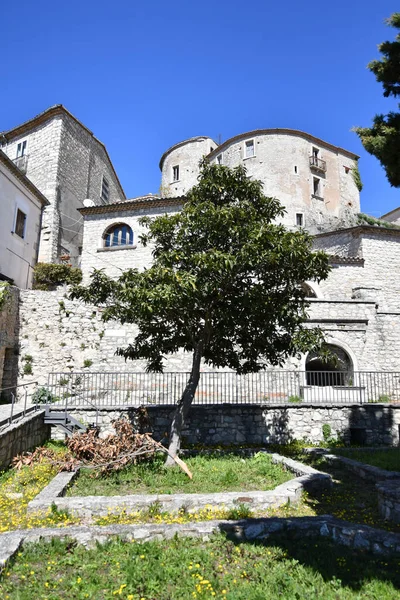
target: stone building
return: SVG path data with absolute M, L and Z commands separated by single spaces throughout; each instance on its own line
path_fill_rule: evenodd
M 304 282 L 310 301 L 309 324 L 323 329 L 329 347 L 337 357 L 337 366 L 326 366 L 318 356 L 310 354 L 287 361 L 286 369 L 302 373 L 304 398 L 320 389 L 318 376 L 310 373 L 328 370 L 348 372 L 346 377 L 338 374 L 328 382 L 338 384 L 346 400 L 359 401 L 360 395 L 377 400 L 377 388 L 369 390 L 367 384 L 360 385 L 361 371 L 400 371 L 400 358 L 398 352 L 400 324 L 399 285 L 396 275 L 400 268 L 400 227 L 383 225 L 379 220 L 371 220 L 375 225 L 363 223 L 359 216 L 360 204 L 357 182 L 357 156 L 305 133 L 282 129 L 276 130 L 259 130 L 238 136 L 219 145 L 207 137 L 194 138 L 171 147 L 161 158 L 162 183 L 160 196 L 153 195 L 121 201 L 110 197 L 111 202 L 78 208 L 84 224 L 81 264 L 85 283 L 89 281 L 91 270 L 100 268 L 114 278 L 131 266 L 142 269 L 151 264 L 153 250 L 140 244 L 140 217 L 174 213 L 182 208 L 186 193 L 196 182 L 199 170 L 198 163 L 204 154 L 212 161 L 232 166 L 245 163 L 249 174 L 263 181 L 265 193 L 280 198 L 288 212 L 282 221 L 290 228 L 304 227 L 313 234 L 315 247 L 329 253 L 332 270 L 327 280 L 320 283 Z M 45 386 L 49 372 L 83 371 L 88 374 L 96 372 L 145 372 L 145 361 L 125 363 L 123 358 L 115 354 L 116 348 L 130 344 L 137 332 L 133 325 L 116 323 L 103 324 L 100 310 L 66 298 L 64 289 L 52 292 L 21 291 L 19 310 L 19 375 L 21 383 L 37 380 Z M 176 374 L 188 372 L 192 358 L 181 351 L 165 360 L 165 371 Z M 32 375 L 22 376 L 25 355 L 32 356 Z M 397 392 L 400 399 L 400 378 L 396 378 Z M 203 371 L 213 371 L 212 367 L 203 366 Z M 92 192 L 84 195 L 94 198 Z
M 210 138 L 204 137 L 192 138 L 174 145 L 163 154 L 160 165 L 162 175 L 161 186 L 161 196 L 182 196 L 196 183 L 199 172 L 199 160 L 206 154 L 209 161 L 233 167 L 244 164 L 250 177 L 263 181 L 265 195 L 279 198 L 287 212 L 281 221 L 288 227 L 301 226 L 314 233 L 347 226 L 354 224 L 354 216 L 360 212 L 360 199 L 356 179 L 358 155 L 328 143 L 307 133 L 289 129 L 261 129 L 234 136 L 219 145 Z
M 82 257 L 83 280 L 88 283 L 92 269 L 103 269 L 113 278 L 129 267 L 143 268 L 151 264 L 151 248 L 141 246 L 139 237 L 143 230 L 139 220 L 144 215 L 152 216 L 179 211 L 184 201 L 184 195 L 196 182 L 199 171 L 198 162 L 204 153 L 210 161 L 231 166 L 245 164 L 250 176 L 263 180 L 265 193 L 280 198 L 287 211 L 283 221 L 290 228 L 302 227 L 314 234 L 315 247 L 325 250 L 330 256 L 332 270 L 328 280 L 320 283 L 305 282 L 310 298 L 310 323 L 320 326 L 325 332 L 327 341 L 338 357 L 340 367 L 351 371 L 400 370 L 400 360 L 397 350 L 400 315 L 399 299 L 400 286 L 395 275 L 400 267 L 400 229 L 381 227 L 378 219 L 375 226 L 363 223 L 359 216 L 360 208 L 359 190 L 354 172 L 357 168 L 357 156 L 305 133 L 289 130 L 259 130 L 237 136 L 219 145 L 207 137 L 192 138 L 169 149 L 161 159 L 162 182 L 161 191 L 164 196 L 148 196 L 106 206 L 96 206 L 79 209 L 85 221 Z M 285 366 L 303 370 L 328 368 L 318 362 L 318 357 L 305 356 L 298 360 L 292 360 Z M 190 367 L 183 354 L 179 358 L 175 357 L 171 363 L 184 371 Z
M 94 205 L 113 203 L 125 199 L 125 195 L 104 144 L 85 126 L 62 105 L 55 105 L 32 119 L 7 131 L 0 133 L 0 146 L 3 151 L 47 198 L 51 204 L 45 209 L 42 224 L 39 254 L 39 261 L 48 262 L 58 262 L 61 255 L 68 255 L 74 265 L 78 264 L 82 242 L 83 224 L 77 209 L 82 207 L 84 200 L 90 198 Z

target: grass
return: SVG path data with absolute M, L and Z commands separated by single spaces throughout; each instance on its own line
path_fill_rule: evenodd
M 56 540 L 27 545 L 4 573 L 0 581 L 0 597 L 6 600 L 31 600 L 35 598 L 50 600 L 65 598 L 76 600 L 91 598 L 98 600 L 110 600 L 117 598 L 128 600 L 179 600 L 224 598 L 230 600 L 261 600 L 278 598 L 282 600 L 361 600 L 392 600 L 399 598 L 400 578 L 399 560 L 385 559 L 355 552 L 322 539 L 291 540 L 283 538 L 261 543 L 234 543 L 217 534 L 208 541 L 185 538 L 139 544 L 116 540 L 90 550 L 73 542 Z
M 371 451 L 365 450 L 356 450 L 358 449 L 348 450 L 343 448 L 341 449 L 336 449 L 335 453 L 352 459 L 364 463 L 378 467 L 382 469 L 393 471 L 400 471 L 400 448 L 391 448 Z
M 297 509 L 298 516 L 317 515 L 329 514 L 341 519 L 355 523 L 363 524 L 397 533 L 400 533 L 400 525 L 382 519 L 379 513 L 377 491 L 373 482 L 365 481 L 348 470 L 342 465 L 336 463 L 330 464 L 320 456 L 306 455 L 301 453 L 301 449 L 296 452 L 296 444 L 278 447 L 275 449 L 282 454 L 288 454 L 292 457 L 310 465 L 319 470 L 331 474 L 333 481 L 333 486 L 331 490 L 321 495 L 304 497 L 303 501 Z M 295 507 L 288 507 L 284 510 L 278 509 L 274 514 L 269 510 L 269 515 L 284 516 L 292 516 Z M 340 452 L 336 448 L 334 452 Z
M 263 453 L 259 453 L 247 459 L 233 453 L 223 456 L 212 454 L 206 454 L 188 458 L 185 462 L 194 475 L 192 481 L 178 468 L 164 468 L 165 456 L 157 456 L 154 461 L 141 463 L 128 467 L 122 471 L 98 478 L 93 478 L 93 471 L 83 469 L 80 476 L 69 490 L 68 495 L 78 496 L 97 495 L 118 495 L 139 494 L 206 493 L 236 491 L 269 490 L 294 477 L 280 465 L 272 463 L 270 455 Z
M 59 512 L 53 509 L 45 513 L 27 513 L 27 505 L 51 480 L 57 473 L 57 469 L 47 461 L 24 467 L 19 470 L 11 469 L 0 474 L 0 533 L 11 530 L 39 527 L 68 525 L 77 521 L 64 512 Z M 62 453 L 66 447 L 58 442 L 48 442 L 46 446 Z

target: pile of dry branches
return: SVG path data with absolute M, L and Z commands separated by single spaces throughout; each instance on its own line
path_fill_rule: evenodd
M 16 456 L 13 461 L 13 466 L 19 470 L 22 466 L 28 465 L 46 460 L 58 468 L 58 471 L 70 471 L 82 467 L 94 469 L 97 475 L 120 470 L 131 464 L 135 464 L 139 461 L 153 456 L 158 451 L 169 453 L 162 445 L 154 440 L 149 433 L 140 434 L 135 432 L 131 423 L 126 418 L 121 418 L 113 423 L 115 434 L 111 434 L 104 438 L 100 438 L 98 429 L 90 429 L 84 433 L 76 433 L 66 441 L 67 451 L 61 453 L 49 448 L 39 447 L 33 452 Z M 174 458 L 175 462 L 181 467 L 190 478 L 193 476 L 180 458 Z
M 150 457 L 160 450 L 160 445 L 152 438 L 150 434 L 143 434 L 135 433 L 132 424 L 127 420 L 122 418 L 112 423 L 116 433 L 110 435 L 103 439 L 98 436 L 98 431 L 94 429 L 89 430 L 85 433 L 77 433 L 67 440 L 66 445 L 82 466 L 99 469 L 100 473 L 104 473 L 110 471 L 116 471 L 121 469 L 129 464 L 135 464 L 142 459 Z

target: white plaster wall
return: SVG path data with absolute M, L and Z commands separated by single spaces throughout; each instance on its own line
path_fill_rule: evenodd
M 140 218 L 144 216 L 156 217 L 167 213 L 172 214 L 180 210 L 181 206 L 177 205 L 175 208 L 170 206 L 153 208 L 143 208 L 138 210 L 111 212 L 106 215 L 101 214 L 85 216 L 84 234 L 81 264 L 84 279 L 84 283 L 88 283 L 92 269 L 104 269 L 107 274 L 112 277 L 118 277 L 122 271 L 131 268 L 143 269 L 150 266 L 152 262 L 152 248 L 149 244 L 145 248 L 138 238 L 148 230 L 139 223 Z M 104 248 L 104 232 L 111 226 L 118 223 L 124 223 L 130 226 L 133 231 L 133 247 Z
M 0 162 L 0 222 L 2 229 L 2 234 L 0 238 L 0 272 L 6 276 L 12 278 L 17 286 L 21 288 L 30 288 L 32 281 L 32 269 L 35 265 L 39 236 L 41 205 L 39 201 L 7 168 L 4 164 Z M 24 239 L 14 233 L 15 222 L 18 208 L 26 214 L 25 231 Z
M 27 159 L 27 168 L 26 175 L 46 197 L 51 204 L 44 209 L 41 235 L 39 261 L 50 262 L 57 253 L 59 221 L 59 215 L 55 209 L 57 198 L 57 177 L 61 138 L 62 121 L 61 116 L 57 116 L 50 120 L 33 128 L 30 132 L 15 138 L 1 148 L 13 161 L 17 155 L 17 147 L 20 142 L 27 141 L 26 151 Z

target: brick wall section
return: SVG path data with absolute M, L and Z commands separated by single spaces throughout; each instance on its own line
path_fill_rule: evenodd
M 19 454 L 42 444 L 50 438 L 50 426 L 44 424 L 44 411 L 41 411 L 25 418 L 22 421 L 12 424 L 4 431 L 0 433 L 0 470 L 8 468 L 11 463 L 13 458 Z
M 314 405 L 290 407 L 286 406 L 273 407 L 247 404 L 192 406 L 183 435 L 185 442 L 192 444 L 237 444 L 259 444 L 286 443 L 293 439 L 306 439 L 313 443 L 323 442 L 322 425 L 330 424 L 333 436 L 341 435 L 348 443 L 351 438 L 351 430 L 365 433 L 365 443 L 369 445 L 397 445 L 399 441 L 400 405 L 349 405 L 341 407 L 328 405 Z M 147 408 L 152 431 L 156 440 L 166 439 L 169 429 L 174 406 L 154 406 Z M 114 431 L 111 423 L 122 415 L 126 415 L 136 423 L 137 408 L 121 409 L 99 409 L 97 420 L 103 436 Z M 70 409 L 72 416 L 86 423 L 96 423 L 96 411 L 88 407 Z

